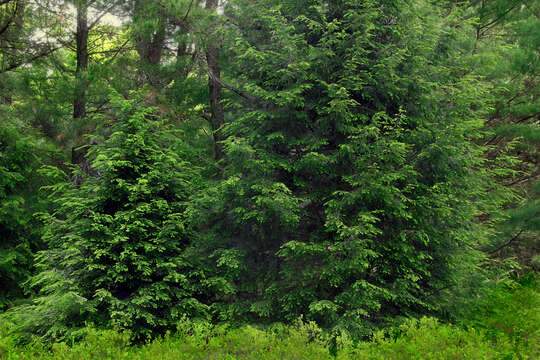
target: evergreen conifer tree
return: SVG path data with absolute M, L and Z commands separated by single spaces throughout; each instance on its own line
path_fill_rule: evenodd
M 423 313 L 438 310 L 433 297 L 459 280 L 460 269 L 474 269 L 482 255 L 476 250 L 485 237 L 482 229 L 474 223 L 475 202 L 483 196 L 483 183 L 476 173 L 482 149 L 469 141 L 482 125 L 481 116 L 483 85 L 467 71 L 467 60 L 463 54 L 470 50 L 470 43 L 456 25 L 471 27 L 456 11 L 445 11 L 427 1 L 232 1 L 226 11 L 230 22 L 230 80 L 240 95 L 229 104 L 228 120 L 223 128 L 225 154 L 223 180 L 196 200 L 205 237 L 220 247 L 228 247 L 247 271 L 241 273 L 231 309 L 247 316 L 291 320 L 303 314 L 326 326 L 343 326 L 355 330 L 358 335 L 368 334 L 371 327 L 395 316 Z
M 40 289 L 41 293 L 32 304 L 15 310 L 16 321 L 28 333 L 36 333 L 46 338 L 62 338 L 77 331 L 89 321 L 98 326 L 110 326 L 131 331 L 134 339 L 145 339 L 171 328 L 183 315 L 204 316 L 208 308 L 196 298 L 204 292 L 204 284 L 192 264 L 193 260 L 186 250 L 191 244 L 193 233 L 184 220 L 185 201 L 200 182 L 199 169 L 189 162 L 187 149 L 179 142 L 178 134 L 156 115 L 157 109 L 146 107 L 139 99 L 116 101 L 119 114 L 112 125 L 112 133 L 107 139 L 89 151 L 95 177 L 86 176 L 80 187 L 68 182 L 60 182 L 50 188 L 55 211 L 43 216 L 46 223 L 44 238 L 49 248 L 38 256 L 40 273 L 32 278 L 31 284 Z
M 500 259 L 516 259 L 526 269 L 540 249 L 538 232 L 539 226 L 540 208 L 538 204 L 538 193 L 534 186 L 540 174 L 539 130 L 540 120 L 540 31 L 540 4 L 536 1 L 497 0 L 488 2 L 471 1 L 477 14 L 476 35 L 477 64 L 481 65 L 478 70 L 493 87 L 491 92 L 493 109 L 488 116 L 486 124 L 486 138 L 482 141 L 490 147 L 487 156 L 498 173 L 497 181 L 504 186 L 506 194 L 514 194 L 513 201 L 504 207 L 513 209 L 502 213 L 497 241 L 486 250 L 493 256 Z

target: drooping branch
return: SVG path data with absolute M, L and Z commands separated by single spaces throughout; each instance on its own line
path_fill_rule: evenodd
M 30 58 L 24 60 L 19 62 L 10 64 L 10 65 L 5 68 L 0 70 L 0 73 L 4 73 L 7 72 L 17 69 L 19 67 L 45 57 L 64 47 L 65 46 L 60 46 L 56 47 L 50 48 L 45 51 L 35 55 Z
M 208 71 L 208 76 L 214 80 L 214 81 L 218 82 L 220 86 L 229 90 L 235 93 L 243 98 L 252 102 L 256 102 L 257 98 L 233 86 L 225 82 L 220 78 L 215 75 L 212 71 Z
M 508 241 L 503 244 L 492 250 L 488 251 L 489 254 L 497 253 L 498 252 L 504 248 L 508 246 L 518 239 L 521 234 L 522 234 L 524 230 L 522 229 Z

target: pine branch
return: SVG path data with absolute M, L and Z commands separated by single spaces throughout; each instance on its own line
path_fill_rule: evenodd
M 48 49 L 45 52 L 37 54 L 34 56 L 30 58 L 20 62 L 16 63 L 14 63 L 4 69 L 0 69 L 0 73 L 5 73 L 14 70 L 23 65 L 30 63 L 39 59 L 47 56 L 62 48 L 64 46 L 58 46 L 60 47 L 56 47 Z

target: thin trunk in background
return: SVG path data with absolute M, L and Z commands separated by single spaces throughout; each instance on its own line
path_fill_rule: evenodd
M 88 37 L 89 33 L 88 20 L 88 5 L 87 0 L 80 0 L 76 2 L 77 8 L 76 50 L 76 69 L 75 90 L 73 106 L 73 115 L 74 125 L 76 129 L 75 143 L 72 149 L 72 164 L 76 164 L 80 166 L 84 172 L 89 172 L 90 168 L 89 164 L 85 159 L 86 151 L 86 147 L 80 148 L 81 142 L 81 138 L 83 134 L 83 122 L 86 117 L 87 91 L 87 82 L 85 78 L 88 67 L 89 54 L 88 53 Z M 79 181 L 77 178 L 75 182 Z
M 133 21 L 142 23 L 148 20 L 149 17 L 154 16 L 156 21 L 150 28 L 151 32 L 147 33 L 143 33 L 139 30 L 136 34 L 135 38 L 137 50 L 141 63 L 141 72 L 144 78 L 143 82 L 146 82 L 158 90 L 161 86 L 160 80 L 159 67 L 165 45 L 167 20 L 164 15 L 153 7 L 160 5 L 148 0 L 135 0 Z
M 206 50 L 206 57 L 209 70 L 209 84 L 208 82 L 210 98 L 211 120 L 214 136 L 214 155 L 216 160 L 220 160 L 224 156 L 222 146 L 219 141 L 223 140 L 219 132 L 220 127 L 224 124 L 224 114 L 223 107 L 221 103 L 222 97 L 222 87 L 220 79 L 221 75 L 221 71 L 219 63 L 219 48 L 210 40 L 207 45 Z M 206 9 L 216 11 L 218 3 L 218 0 L 206 0 Z

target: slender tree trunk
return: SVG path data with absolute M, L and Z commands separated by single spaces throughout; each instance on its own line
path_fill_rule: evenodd
M 136 34 L 137 51 L 141 61 L 141 74 L 145 77 L 144 82 L 147 82 L 155 88 L 160 89 L 160 84 L 159 65 L 161 61 L 163 50 L 165 46 L 166 30 L 167 22 L 165 17 L 162 13 L 157 13 L 157 22 L 151 30 L 151 33 L 143 34 L 142 33 Z M 150 8 L 155 5 L 152 0 L 135 0 L 134 14 L 133 18 L 135 22 L 142 21 L 150 15 L 156 11 Z
M 3 79 L 0 78 L 0 104 L 10 104 L 12 103 L 12 99 L 9 93 L 9 89 L 5 86 Z M 8 63 L 7 54 L 3 52 L 2 57 L 2 61 L 0 65 L 1 66 L 2 74 L 7 67 L 8 67 Z M 0 45 L 3 49 L 7 47 L 5 39 L 1 39 L 0 41 Z
M 2 49 L 6 49 L 2 54 L 2 59 L 0 71 L 3 73 L 7 71 L 16 60 L 16 52 L 10 52 L 7 50 L 10 44 L 17 44 L 23 33 L 24 19 L 24 15 L 27 3 L 27 0 L 12 0 L 3 3 L 6 13 L 6 18 L 0 25 L 0 43 Z M 0 80 L 0 103 L 5 104 L 12 104 L 11 91 Z M 11 11 L 9 15 L 7 14 Z
M 88 37 L 89 33 L 88 22 L 88 7 L 87 0 L 80 0 L 76 1 L 77 9 L 76 50 L 76 82 L 73 106 L 73 115 L 74 125 L 76 129 L 75 140 L 75 144 L 72 149 L 72 163 L 81 166 L 84 172 L 89 172 L 90 167 L 85 158 L 86 152 L 86 148 L 79 148 L 82 142 L 80 138 L 83 134 L 84 120 L 86 116 L 87 94 L 87 87 L 86 74 L 88 67 L 89 54 L 88 53 Z M 75 182 L 80 181 L 77 178 Z
M 77 8 L 77 19 L 76 42 L 76 58 L 77 62 L 76 71 L 76 84 L 75 97 L 73 107 L 73 117 L 76 121 L 86 117 L 86 84 L 84 80 L 84 75 L 88 68 L 88 33 L 89 35 L 87 12 L 87 5 L 86 0 L 79 0 Z
M 207 45 L 206 53 L 206 57 L 210 75 L 209 78 L 209 87 L 211 116 L 211 120 L 214 136 L 214 155 L 216 160 L 220 160 L 224 155 L 222 146 L 220 142 L 222 138 L 219 131 L 220 127 L 224 124 L 224 110 L 221 102 L 222 98 L 222 87 L 220 79 L 221 73 L 219 62 L 219 48 L 210 40 Z M 215 11 L 217 8 L 218 0 L 206 0 L 206 8 Z

